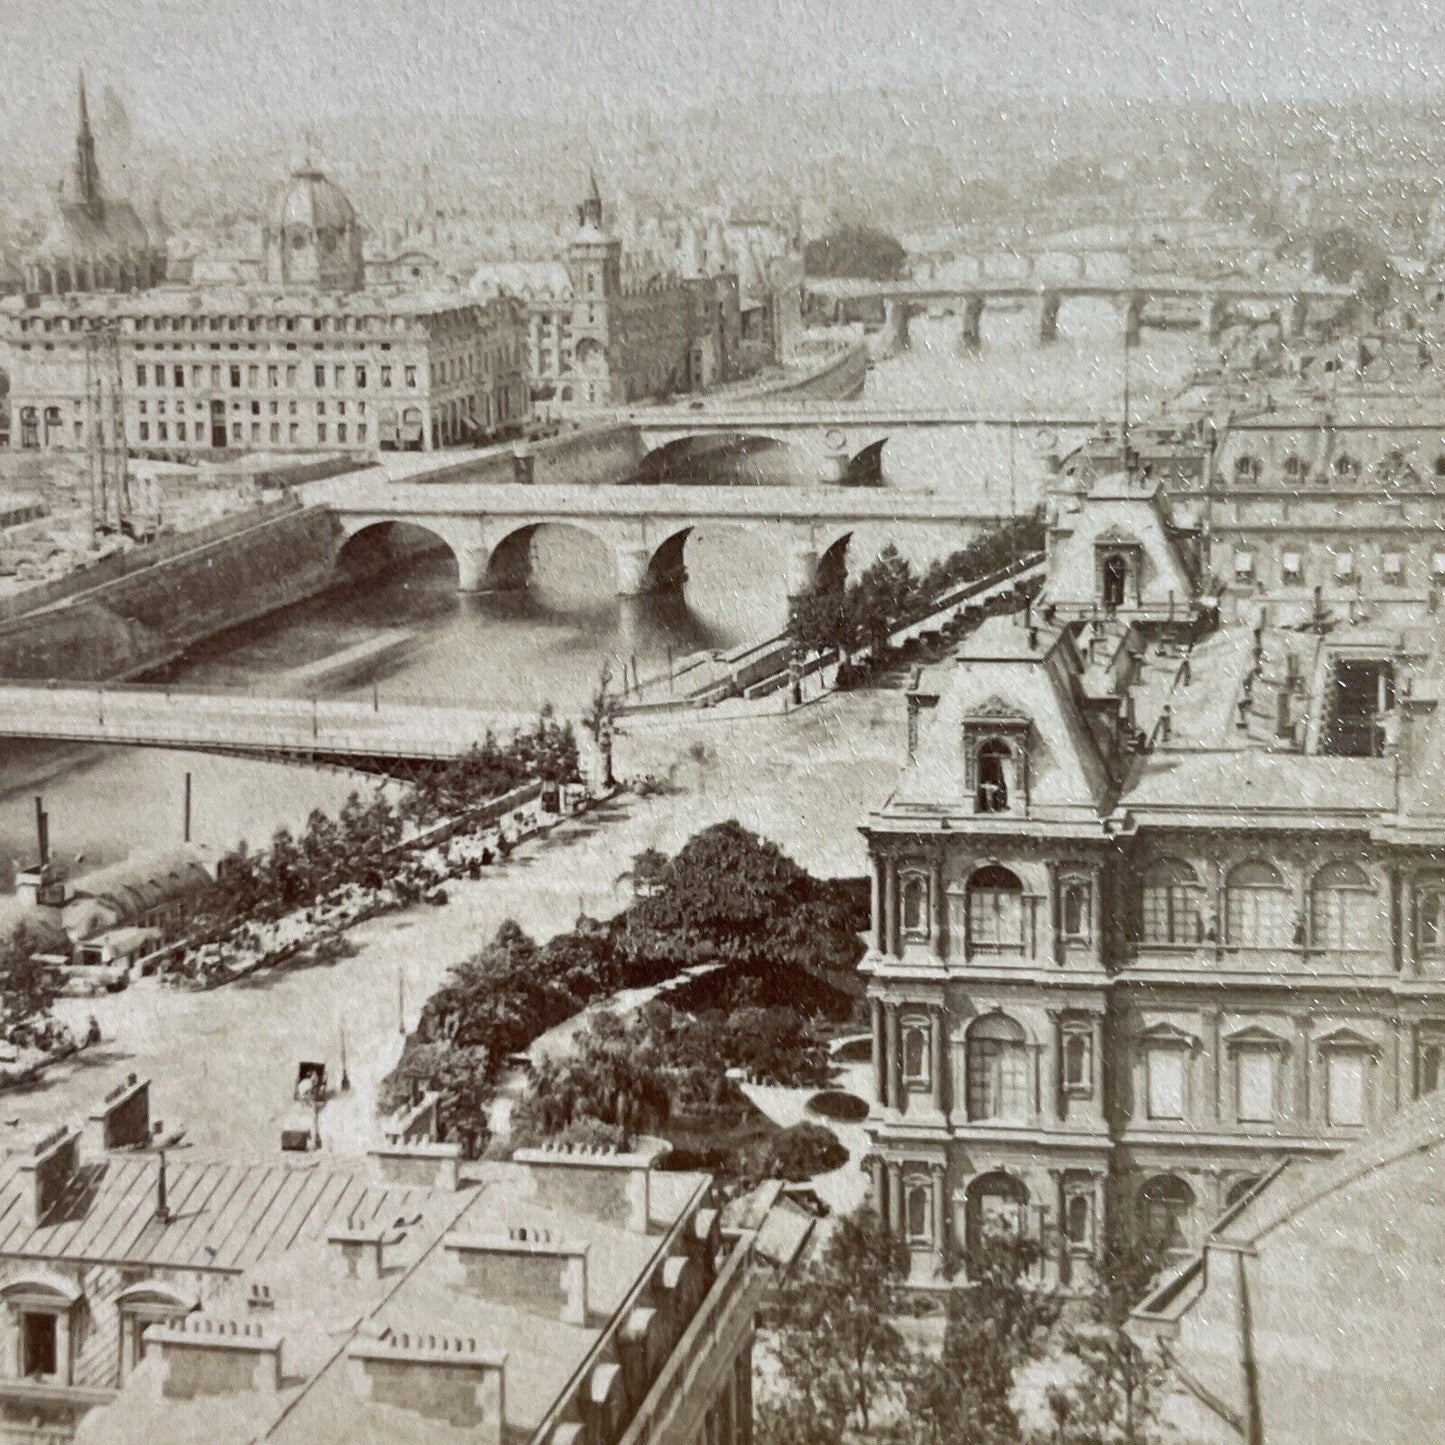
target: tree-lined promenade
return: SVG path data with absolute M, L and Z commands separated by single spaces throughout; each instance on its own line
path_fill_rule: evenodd
M 628 859 L 653 847 L 673 858 L 696 830 L 732 817 L 778 842 L 801 863 L 829 874 L 857 872 L 852 817 L 891 777 L 902 723 L 892 695 L 858 693 L 823 701 L 805 716 L 737 722 L 691 719 L 618 735 L 618 767 L 622 776 L 673 775 L 673 790 L 648 796 L 624 793 L 556 824 L 481 870 L 447 882 L 447 906 L 392 910 L 346 929 L 350 958 L 312 959 L 303 954 L 280 968 L 258 970 L 217 991 L 160 988 L 149 978 L 116 995 L 57 1002 L 54 1015 L 83 1035 L 90 1014 L 99 1018 L 105 1043 L 50 1067 L 40 1087 L 6 1095 L 6 1117 L 27 1124 L 84 1116 L 117 1073 L 138 1070 L 152 1077 L 156 1112 L 201 1147 L 270 1149 L 293 1108 L 291 1090 L 299 1058 L 324 1058 L 338 1068 L 341 1035 L 347 1037 L 352 1092 L 328 1105 L 321 1122 L 325 1149 L 361 1153 L 377 1138 L 374 1104 L 381 1080 L 396 1064 L 404 1038 L 398 1023 L 414 1030 L 422 1002 L 443 984 L 451 967 L 472 956 L 510 917 L 539 944 L 572 927 L 580 913 L 604 921 L 633 901 Z

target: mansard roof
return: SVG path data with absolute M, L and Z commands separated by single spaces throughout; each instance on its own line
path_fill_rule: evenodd
M 1067 639 L 1060 634 L 1045 635 L 1010 616 L 988 619 L 962 646 L 947 666 L 934 673 L 939 686 L 939 704 L 927 715 L 914 762 L 906 768 L 884 812 L 911 812 L 922 806 L 937 811 L 972 812 L 972 800 L 967 790 L 964 725 L 987 719 L 1028 721 L 1028 817 L 1030 822 L 1097 823 L 1111 787 L 1107 768 L 1074 698 L 1077 661 Z

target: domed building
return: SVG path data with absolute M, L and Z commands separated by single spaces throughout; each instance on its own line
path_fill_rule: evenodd
M 130 203 L 106 199 L 102 190 L 83 77 L 79 83 L 79 121 L 72 175 L 59 189 L 55 217 L 38 247 L 24 260 L 25 289 L 43 295 L 101 291 L 135 291 L 155 286 L 165 278 L 165 254 Z
M 343 190 L 309 163 L 293 173 L 275 224 L 264 229 L 265 279 L 275 285 L 304 286 L 326 291 L 350 291 L 363 289 L 365 277 L 361 229 L 354 208 Z

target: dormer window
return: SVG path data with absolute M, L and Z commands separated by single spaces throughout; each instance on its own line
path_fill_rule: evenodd
M 975 810 L 979 813 L 1000 813 L 1009 809 L 1009 765 L 1013 756 L 1008 744 L 1000 739 L 989 739 L 978 748 L 976 763 Z

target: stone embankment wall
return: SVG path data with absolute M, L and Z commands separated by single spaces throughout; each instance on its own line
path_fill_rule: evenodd
M 324 508 L 282 507 L 244 520 L 233 518 L 222 536 L 192 536 L 188 549 L 183 536 L 172 537 L 154 551 L 142 548 L 128 555 L 126 573 L 101 580 L 61 602 L 0 622 L 0 678 L 95 681 L 127 679 L 164 665 L 204 638 L 314 595 L 335 581 L 333 561 L 340 533 L 336 519 Z

